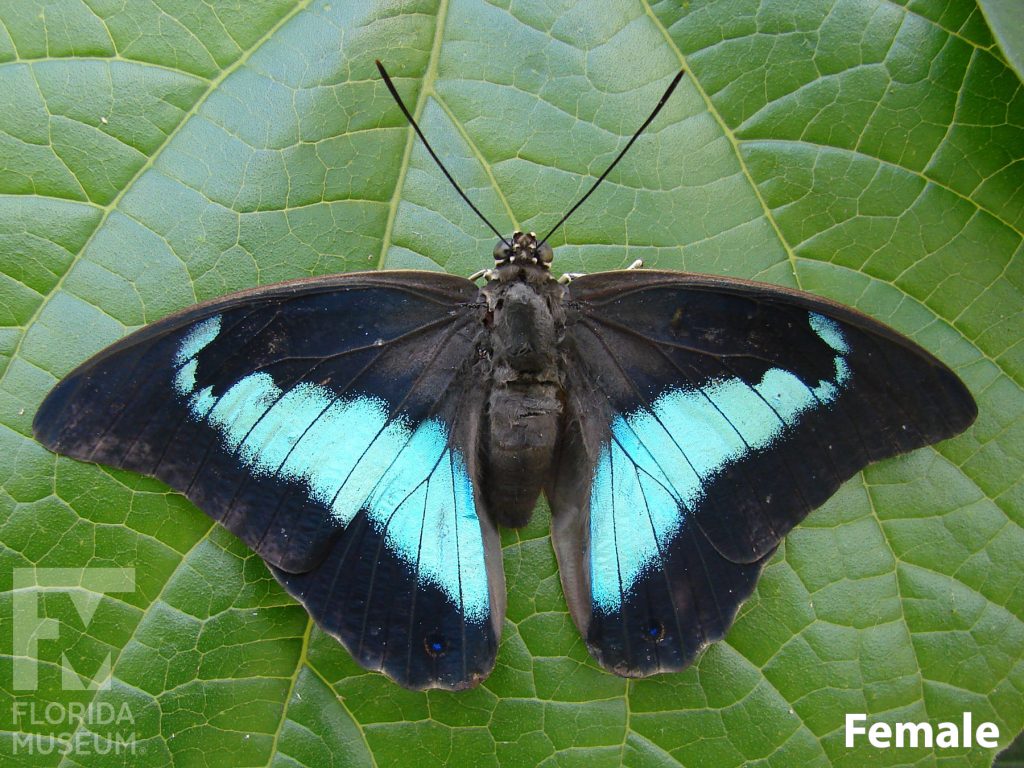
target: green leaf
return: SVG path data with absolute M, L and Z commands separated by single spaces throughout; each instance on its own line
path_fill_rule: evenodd
M 1024 725 L 1024 245 L 1024 98 L 978 7 L 970 1 L 893 3 L 879 0 L 546 2 L 233 0 L 21 0 L 0 6 L 0 585 L 0 752 L 5 765 L 588 765 L 988 765 L 995 750 L 845 748 L 843 713 L 864 712 L 877 721 L 959 721 L 963 710 L 998 725 L 1004 747 Z M 440 154 L 477 204 L 501 229 L 549 227 L 607 164 L 681 66 L 689 73 L 663 112 L 605 184 L 556 237 L 556 266 L 563 271 L 614 269 L 642 257 L 649 266 L 741 276 L 798 287 L 851 304 L 913 337 L 956 369 L 980 403 L 978 424 L 954 440 L 867 469 L 786 538 L 730 634 L 684 673 L 630 682 L 598 670 L 565 611 L 543 508 L 525 530 L 503 534 L 510 607 L 496 670 L 482 687 L 465 693 L 413 693 L 361 668 L 278 587 L 260 560 L 178 495 L 151 479 L 56 457 L 31 440 L 30 418 L 50 386 L 88 356 L 135 328 L 193 302 L 276 280 L 357 269 L 419 267 L 466 275 L 489 263 L 493 238 L 446 184 L 379 81 L 373 59 L 383 58 Z M 135 569 L 130 591 L 73 581 L 34 589 L 53 569 Z M 91 679 L 107 659 L 112 671 L 108 688 L 72 690 L 62 668 Z M 26 662 L 38 673 L 35 689 L 13 679 Z
M 1017 74 L 1020 79 L 1024 80 L 1024 26 L 1021 22 L 1021 14 L 1024 9 L 1017 0 L 979 0 L 979 5 L 999 46 L 1007 61 Z

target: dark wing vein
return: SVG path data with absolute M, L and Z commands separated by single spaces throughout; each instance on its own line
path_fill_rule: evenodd
M 728 353 L 703 349 L 675 341 L 654 339 L 646 334 L 605 317 L 583 310 L 581 316 L 611 328 L 624 334 L 629 335 L 656 346 L 664 346 L 699 355 L 711 357 L 717 360 L 728 358 L 736 358 L 753 360 L 775 366 L 775 361 L 760 355 L 749 352 L 742 352 Z

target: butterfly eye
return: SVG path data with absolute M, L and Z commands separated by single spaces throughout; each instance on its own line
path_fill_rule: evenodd
M 550 245 L 546 243 L 541 243 L 537 249 L 537 255 L 541 264 L 548 265 L 553 261 L 553 251 Z
M 444 639 L 436 635 L 429 635 L 423 639 L 426 653 L 433 658 L 437 658 L 443 655 L 447 649 L 447 644 Z
M 495 246 L 493 251 L 493 255 L 495 262 L 500 263 L 507 261 L 509 259 L 510 249 L 508 245 L 503 241 L 499 241 Z

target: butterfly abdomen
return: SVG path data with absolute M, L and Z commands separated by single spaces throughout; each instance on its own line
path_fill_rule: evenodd
M 490 309 L 488 340 L 489 361 L 486 435 L 483 445 L 484 484 L 489 508 L 499 524 L 509 527 L 522 527 L 528 522 L 540 492 L 549 477 L 561 424 L 563 399 L 558 358 L 558 343 L 564 324 L 561 309 L 562 288 L 551 280 L 531 281 L 532 272 L 516 270 L 513 277 L 492 282 L 484 290 Z

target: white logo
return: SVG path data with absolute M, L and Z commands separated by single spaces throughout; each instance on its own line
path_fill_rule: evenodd
M 40 592 L 64 592 L 68 594 L 83 624 L 88 626 L 104 594 L 135 592 L 135 570 L 131 568 L 18 568 L 13 570 L 13 689 L 18 690 L 36 690 L 38 686 L 38 641 L 59 639 L 59 619 L 39 615 L 38 607 Z M 111 657 L 109 653 L 96 671 L 89 676 L 83 676 L 74 669 L 66 655 L 61 653 L 62 690 L 96 690 L 110 687 Z

